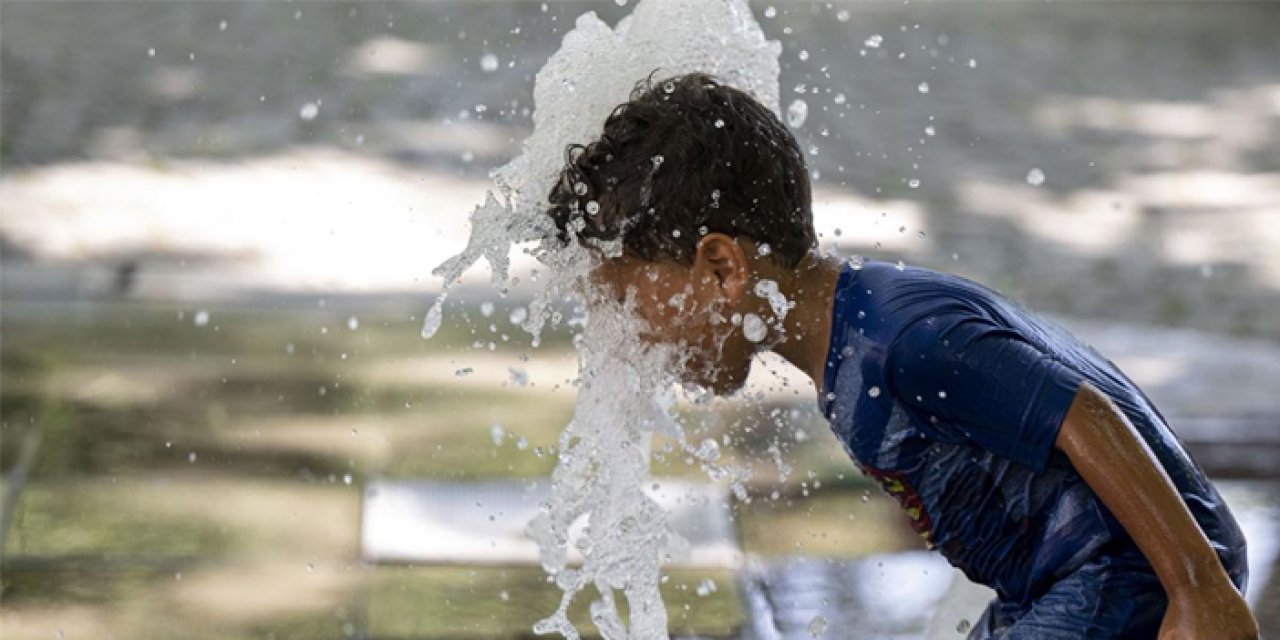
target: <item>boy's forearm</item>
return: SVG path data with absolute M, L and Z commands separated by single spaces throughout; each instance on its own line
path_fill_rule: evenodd
M 1170 479 L 1150 449 L 1121 411 L 1102 393 L 1086 383 L 1081 385 L 1056 440 L 1056 446 L 1067 454 L 1078 472 L 1123 526 L 1152 565 L 1171 599 L 1205 596 L 1204 590 L 1234 589 L 1220 561 Z

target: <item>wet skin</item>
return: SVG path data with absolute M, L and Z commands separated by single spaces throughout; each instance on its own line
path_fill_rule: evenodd
M 642 322 L 641 338 L 649 343 L 674 345 L 682 360 L 679 369 L 684 382 L 697 384 L 719 395 L 733 394 L 744 385 L 755 353 L 771 349 L 821 385 L 829 341 L 832 301 L 841 263 L 810 253 L 793 266 L 785 266 L 777 258 L 761 255 L 755 242 L 745 238 L 735 238 L 719 233 L 709 233 L 700 240 L 690 265 L 668 260 L 647 261 L 628 255 L 603 261 L 591 274 L 601 293 L 620 304 L 633 304 L 635 313 Z M 771 279 L 792 306 L 783 319 L 778 317 L 766 299 L 754 293 L 757 282 Z M 767 325 L 766 336 L 757 343 L 747 339 L 741 320 L 750 313 L 759 317 Z
M 1207 638 L 1230 640 L 1255 640 L 1260 631 L 1243 597 L 1236 590 L 1211 545 L 1150 448 L 1121 411 L 1104 395 L 1086 382 L 1079 389 L 1060 428 L 1055 446 L 1066 454 L 1085 481 L 1121 523 L 1154 568 L 1170 601 L 1159 634 L 1160 640 L 1189 640 Z
M 602 260 L 592 273 L 592 281 L 600 286 L 601 294 L 622 305 L 630 304 L 641 323 L 640 338 L 649 344 L 674 345 L 680 358 L 679 372 L 683 382 L 696 384 L 721 395 L 731 394 L 742 387 L 749 373 L 751 358 L 759 347 L 746 339 L 740 326 L 731 321 L 734 316 L 759 310 L 747 294 L 751 279 L 751 265 L 742 244 L 722 234 L 708 234 L 700 243 L 692 264 L 684 265 L 668 259 L 647 261 L 628 255 Z

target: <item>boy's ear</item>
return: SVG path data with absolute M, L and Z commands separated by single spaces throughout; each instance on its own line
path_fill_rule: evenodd
M 730 303 L 737 303 L 745 293 L 748 285 L 750 271 L 746 254 L 741 245 L 732 238 L 722 233 L 714 232 L 706 235 L 698 242 L 695 258 L 694 271 L 696 276 L 711 279 L 707 284 L 718 288 Z

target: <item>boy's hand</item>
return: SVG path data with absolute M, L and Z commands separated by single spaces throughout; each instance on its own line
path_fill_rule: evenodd
M 1229 583 L 1205 593 L 1170 594 L 1170 600 L 1159 634 L 1159 640 L 1198 640 L 1208 638 L 1226 640 L 1257 640 L 1260 633 L 1259 629 L 1244 600 Z

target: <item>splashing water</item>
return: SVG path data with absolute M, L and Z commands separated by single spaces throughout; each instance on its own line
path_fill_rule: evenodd
M 797 129 L 805 124 L 808 114 L 808 104 L 802 99 L 796 99 L 789 105 L 786 113 L 787 119 L 787 124 L 793 129 Z
M 496 187 L 471 214 L 471 234 L 465 249 L 432 272 L 444 280 L 444 290 L 426 315 L 422 335 L 429 338 L 441 325 L 442 307 L 450 287 L 481 257 L 488 262 L 494 287 L 507 284 L 508 255 L 515 244 L 533 244 L 531 251 L 550 271 L 530 306 L 509 318 L 534 336 L 534 346 L 548 318 L 557 322 L 550 305 L 561 300 L 591 298 L 590 313 L 575 339 L 581 373 L 574 415 L 560 437 L 551 498 L 527 529 L 539 546 L 543 566 L 563 592 L 559 609 L 533 627 L 538 634 L 557 633 L 572 639 L 580 637 L 566 615 L 575 595 L 593 586 L 600 597 L 590 604 L 591 619 L 604 639 L 667 638 L 667 615 L 658 589 L 661 563 L 681 558 L 688 545 L 668 529 L 665 512 L 643 490 L 649 482 L 650 441 L 655 431 L 672 437 L 715 478 L 724 477 L 717 447 L 689 445 L 671 412 L 675 401 L 672 350 L 640 346 L 633 312 L 592 296 L 586 278 L 595 262 L 592 254 L 576 243 L 564 247 L 552 239 L 555 229 L 546 211 L 546 198 L 562 166 L 565 145 L 596 140 L 609 113 L 627 99 L 636 82 L 657 71 L 657 77 L 700 71 L 750 93 L 778 114 L 779 43 L 765 39 L 745 0 L 644 0 L 612 30 L 593 13 L 583 14 L 535 79 L 534 133 L 524 142 L 521 155 L 492 173 Z M 631 617 L 624 624 L 614 597 L 617 590 L 625 596 Z M 579 568 L 568 567 L 570 548 L 584 558 Z M 588 525 L 572 538 L 570 525 L 585 516 Z
M 794 305 L 779 289 L 776 281 L 765 279 L 760 279 L 756 284 L 754 288 L 754 292 L 757 296 L 765 298 L 768 302 L 775 317 L 779 321 L 784 320 L 788 312 Z

